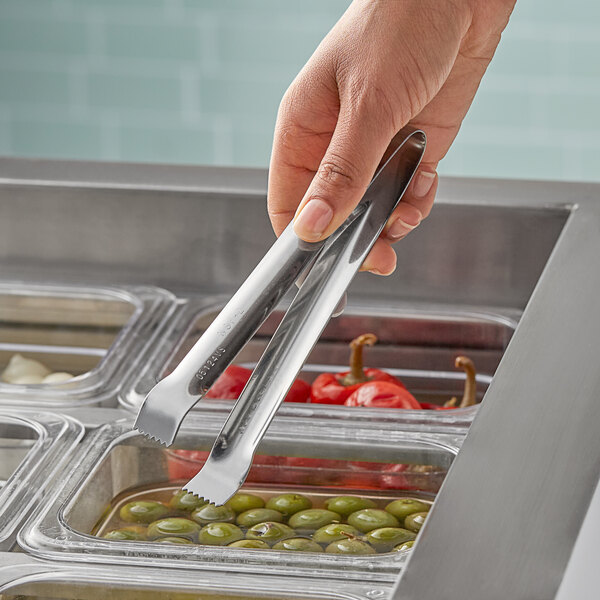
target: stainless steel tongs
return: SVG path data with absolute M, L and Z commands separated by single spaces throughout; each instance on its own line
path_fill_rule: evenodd
M 201 470 L 184 488 L 212 503 L 223 504 L 238 490 L 247 476 L 255 452 L 277 410 L 348 287 L 410 183 L 424 153 L 426 138 L 422 131 L 405 128 L 395 137 L 361 201 L 343 224 L 326 241 L 315 243 L 304 242 L 295 235 L 290 224 L 199 340 L 172 373 L 162 380 L 151 390 L 141 407 L 135 425 L 139 431 L 168 445 L 172 443 L 185 416 L 235 358 L 289 289 L 307 272 L 300 288 L 237 401 L 216 440 L 209 457 Z

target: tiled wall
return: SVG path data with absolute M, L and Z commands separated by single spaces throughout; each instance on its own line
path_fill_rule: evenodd
M 0 154 L 93 159 L 267 166 L 277 104 L 286 87 L 348 4 L 348 0 L 0 0 Z M 600 3 L 590 0 L 518 0 L 515 14 L 454 147 L 441 166 L 441 173 L 483 176 L 600 180 Z

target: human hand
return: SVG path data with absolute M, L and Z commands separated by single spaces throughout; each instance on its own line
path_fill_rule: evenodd
M 426 153 L 413 181 L 366 260 L 363 269 L 387 276 L 395 269 L 396 256 L 391 244 L 403 238 L 429 215 L 437 187 L 436 165 L 444 157 L 456 136 L 510 16 L 515 0 L 355 0 L 325 38 L 284 95 L 278 113 L 269 174 L 268 211 L 274 230 L 278 236 L 293 217 L 295 234 L 308 242 L 326 238 L 342 223 L 361 199 L 385 150 L 396 133 L 408 123 L 425 131 L 428 139 Z

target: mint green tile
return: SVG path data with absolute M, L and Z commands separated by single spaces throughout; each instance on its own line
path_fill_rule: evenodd
M 217 34 L 218 60 L 228 68 L 246 68 L 252 70 L 271 67 L 275 65 L 289 65 L 289 77 L 293 78 L 312 54 L 329 28 L 301 28 L 296 26 L 293 19 L 273 21 L 264 21 L 254 18 L 250 20 L 233 22 L 221 20 Z
M 262 128 L 236 127 L 233 131 L 233 164 L 237 166 L 260 167 L 268 167 L 272 145 L 273 137 L 272 129 L 266 127 Z
M 597 32 L 597 41 L 575 41 L 571 42 L 566 50 L 567 56 L 567 72 L 571 77 L 580 76 L 596 79 L 600 87 L 600 27 Z
M 199 57 L 198 29 L 193 26 L 181 25 L 170 25 L 165 22 L 152 24 L 145 23 L 133 24 L 116 23 L 112 21 L 106 24 L 106 53 L 111 57 L 137 58 L 150 60 L 154 59 L 180 61 L 197 61 Z
M 450 152 L 457 155 L 454 160 L 455 165 L 460 161 L 461 169 L 456 171 L 450 170 L 451 164 L 449 160 L 447 166 L 444 160 L 440 164 L 440 173 L 448 175 L 529 179 L 561 179 L 564 175 L 565 167 L 563 151 L 560 145 L 540 144 L 527 144 L 527 142 L 513 145 L 487 143 L 483 141 L 479 144 L 466 144 L 457 139 Z
M 187 9 L 197 9 L 221 12 L 249 12 L 249 6 L 252 13 L 268 19 L 276 15 L 286 14 L 306 16 L 324 16 L 328 17 L 341 15 L 350 4 L 350 0 L 303 0 L 299 2 L 294 2 L 283 0 L 254 0 L 250 3 L 246 0 L 184 0 L 184 4 Z
M 546 41 L 528 40 L 511 37 L 510 30 L 503 37 L 489 68 L 489 72 L 494 74 L 513 75 L 529 75 L 533 76 L 548 75 L 556 75 L 561 73 L 561 63 L 560 58 L 567 49 L 563 42 L 550 40 Z
M 38 19 L 43 18 L 55 18 L 57 14 L 56 6 L 55 2 L 44 0 L 2 0 L 1 9 L 1 13 L 2 19 L 10 17 L 33 17 Z
M 464 121 L 465 125 L 475 124 L 480 125 L 505 127 L 509 125 L 528 125 L 532 119 L 532 109 L 530 95 L 526 92 L 505 92 L 494 89 L 486 89 L 485 81 L 474 100 Z
M 87 34 L 84 23 L 75 21 L 64 21 L 57 18 L 31 18 L 11 17 L 3 15 L 0 21 L 0 52 L 6 52 L 23 54 L 72 55 L 81 55 L 86 53 L 88 47 Z
M 15 67 L 0 66 L 0 102 L 10 105 L 67 105 L 69 101 L 69 78 L 66 72 L 46 69 L 19 69 Z
M 579 179 L 586 181 L 600 182 L 600 142 L 598 145 L 592 148 L 587 148 L 581 153 L 580 160 L 580 171 L 582 175 Z M 578 179 L 576 176 L 572 179 Z
M 20 156 L 79 159 L 98 159 L 102 158 L 101 131 L 99 124 L 95 123 L 77 123 L 70 121 L 46 121 L 37 119 L 25 120 L 12 120 L 10 127 L 11 149 L 13 154 Z
M 212 114 L 224 114 L 243 115 L 250 120 L 259 116 L 263 118 L 275 118 L 281 98 L 289 85 L 291 78 L 287 78 L 279 80 L 261 79 L 264 75 L 257 70 L 254 76 L 247 73 L 243 76 L 232 77 L 225 73 L 221 76 L 213 77 L 204 77 L 200 83 L 200 105 L 203 113 Z
M 158 128 L 150 123 L 146 126 L 140 127 L 122 126 L 119 131 L 121 160 L 129 161 L 156 162 L 165 163 L 214 164 L 214 136 L 211 129 L 203 128 L 179 127 Z
M 100 72 L 89 73 L 87 80 L 88 84 L 88 99 L 90 107 L 99 108 L 126 109 L 135 110 L 160 110 L 178 112 L 181 106 L 181 86 L 177 76 L 139 74 L 135 72 L 128 73 L 104 71 Z
M 597 132 L 600 140 L 600 89 L 598 94 L 550 94 L 545 97 L 546 108 L 545 112 L 546 118 L 544 125 L 549 129 L 558 127 L 562 129 L 571 129 L 578 131 Z M 597 160 L 600 164 L 600 153 Z

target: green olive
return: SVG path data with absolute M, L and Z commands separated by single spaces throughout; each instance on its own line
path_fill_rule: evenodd
M 370 543 L 374 548 L 380 552 L 390 551 L 395 546 L 405 542 L 415 540 L 416 534 L 412 532 L 405 529 L 392 527 L 385 527 L 370 531 L 366 537 L 366 541 Z
M 103 537 L 110 540 L 119 540 L 123 541 L 132 540 L 146 540 L 146 528 L 139 526 L 129 526 L 122 528 L 113 530 L 106 533 Z
M 405 528 L 411 531 L 418 533 L 422 527 L 428 514 L 427 512 L 421 512 L 417 513 L 414 513 L 406 517 L 405 522 Z
M 430 509 L 430 505 L 413 498 L 400 498 L 389 503 L 385 508 L 385 510 L 397 518 L 402 524 L 405 518 L 411 514 L 418 512 L 425 512 Z
M 315 542 L 325 544 L 344 539 L 349 539 L 361 536 L 361 533 L 355 528 L 347 524 L 333 523 L 324 526 L 315 531 L 312 537 Z
M 166 537 L 156 540 L 158 544 L 159 543 L 166 543 L 184 545 L 189 545 L 195 543 L 189 539 L 181 537 L 176 537 L 172 536 L 170 537 Z
M 414 544 L 414 540 L 411 540 L 398 545 L 394 547 L 393 551 L 404 551 L 408 550 L 412 548 Z
M 267 543 L 261 540 L 255 539 L 242 539 L 229 544 L 228 543 L 228 547 L 242 548 L 251 549 L 269 549 L 270 547 Z
M 320 528 L 331 523 L 340 522 L 341 518 L 339 514 L 329 510 L 323 509 L 307 509 L 294 514 L 289 518 L 289 525 L 297 530 L 308 531 L 315 531 Z
M 288 518 L 295 513 L 312 508 L 312 501 L 308 498 L 299 494 L 286 493 L 269 499 L 266 505 L 267 508 L 279 511 L 285 518 Z
M 184 511 L 192 511 L 208 503 L 207 502 L 193 494 L 180 489 L 179 491 L 175 493 L 169 502 L 169 507 L 175 510 Z
M 386 527 L 399 527 L 399 522 L 394 516 L 384 510 L 371 508 L 360 510 L 353 513 L 348 517 L 348 523 L 363 533 L 367 533 L 375 529 Z
M 246 537 L 249 539 L 258 539 L 273 544 L 285 539 L 297 536 L 296 532 L 290 527 L 284 524 L 275 522 L 264 522 L 253 526 L 247 530 Z
M 165 516 L 170 511 L 163 503 L 152 501 L 134 501 L 128 503 L 121 507 L 119 514 L 120 518 L 124 521 L 142 523 L 150 523 Z
M 202 525 L 214 522 L 229 523 L 234 523 L 236 516 L 233 510 L 229 507 L 225 505 L 223 506 L 215 506 L 211 504 L 207 504 L 193 511 L 191 516 L 193 520 Z
M 237 515 L 251 509 L 262 508 L 266 505 L 264 501 L 260 496 L 241 492 L 237 492 L 231 499 L 226 502 L 226 506 L 230 507 Z
M 376 504 L 372 500 L 355 496 L 336 496 L 338 497 L 329 498 L 325 503 L 325 508 L 326 508 L 339 514 L 343 517 L 346 517 L 356 511 L 368 508 L 375 508 Z
M 274 550 L 279 550 L 303 552 L 322 552 L 322 548 L 319 544 L 312 540 L 307 538 L 300 538 L 289 538 L 276 543 L 273 547 Z
M 279 511 L 266 508 L 254 508 L 256 509 L 251 509 L 239 514 L 236 520 L 237 524 L 244 527 L 251 527 L 256 524 L 267 521 L 278 522 L 283 522 L 283 516 Z
M 377 552 L 367 543 L 363 541 L 355 539 L 343 539 L 331 543 L 327 546 L 325 551 L 328 553 L 361 555 L 368 554 L 373 554 Z
M 235 525 L 230 523 L 225 523 L 218 522 L 208 524 L 201 529 L 198 539 L 200 544 L 223 546 L 227 545 L 242 539 L 244 535 L 241 529 Z
M 184 537 L 195 540 L 201 527 L 195 522 L 185 518 L 172 517 L 155 521 L 148 526 L 148 538 L 153 539 L 164 537 Z

